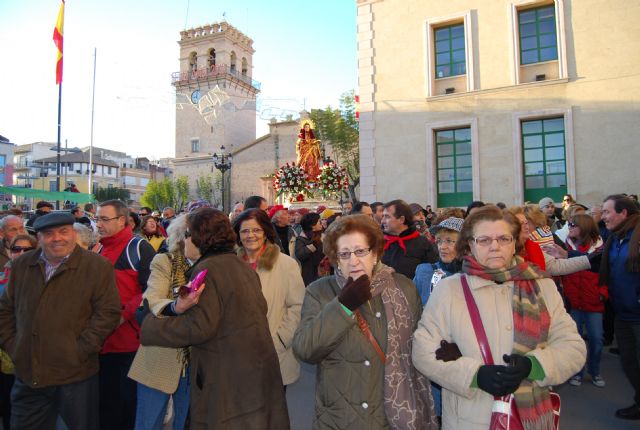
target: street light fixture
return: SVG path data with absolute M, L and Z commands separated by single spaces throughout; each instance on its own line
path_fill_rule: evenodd
M 221 173 L 222 180 L 221 183 L 221 188 L 222 200 L 223 212 L 227 213 L 226 212 L 225 185 L 225 172 L 231 169 L 232 165 L 232 155 L 225 152 L 225 147 L 223 144 L 220 148 L 221 154 L 213 153 L 213 159 L 216 170 L 217 168 Z

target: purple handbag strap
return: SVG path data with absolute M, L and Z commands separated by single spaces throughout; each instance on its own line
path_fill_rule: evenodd
M 478 342 L 480 351 L 486 365 L 493 365 L 494 363 L 488 341 L 479 312 L 478 308 L 469 286 L 466 275 L 462 274 L 461 279 L 464 295 L 475 334 Z

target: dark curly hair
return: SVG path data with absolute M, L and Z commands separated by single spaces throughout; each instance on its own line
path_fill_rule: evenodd
M 212 208 L 204 207 L 191 212 L 187 217 L 187 222 L 191 237 L 192 242 L 199 250 L 201 254 L 205 254 L 209 249 L 224 250 L 232 250 L 236 241 L 236 236 L 232 228 L 228 217 L 222 212 Z
M 246 221 L 253 219 L 258 223 L 263 230 L 267 240 L 271 243 L 275 243 L 276 235 L 274 228 L 265 212 L 259 209 L 254 208 L 243 211 L 235 218 L 233 224 L 233 229 L 237 238 L 237 244 L 242 247 L 240 232 L 241 224 Z
M 376 253 L 375 254 L 379 260 L 382 256 L 385 242 L 384 235 L 378 224 L 370 216 L 359 214 L 340 217 L 327 228 L 323 242 L 323 251 L 333 265 L 337 266 L 337 241 L 341 236 L 357 232 L 363 234 L 366 238 L 372 253 Z

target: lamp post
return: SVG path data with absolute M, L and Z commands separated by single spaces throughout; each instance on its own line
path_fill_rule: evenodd
M 213 153 L 213 159 L 216 170 L 217 168 L 221 173 L 222 180 L 221 183 L 221 188 L 222 200 L 223 212 L 227 213 L 226 212 L 225 185 L 225 172 L 231 169 L 232 165 L 232 155 L 225 152 L 225 147 L 223 144 L 220 148 L 221 154 Z

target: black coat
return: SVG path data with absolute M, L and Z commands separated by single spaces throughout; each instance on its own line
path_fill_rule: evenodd
M 303 235 L 301 235 L 296 238 L 295 251 L 295 258 L 300 262 L 302 275 L 305 286 L 319 278 L 318 269 L 320 263 L 324 257 L 321 245 L 316 245 L 312 240 Z
M 421 235 L 415 238 L 404 241 L 406 251 L 400 247 L 398 242 L 392 243 L 384 252 L 382 259 L 383 263 L 395 269 L 397 273 L 400 273 L 412 280 L 415 276 L 415 270 L 418 265 L 424 263 L 435 263 L 438 259 L 438 253 L 436 247 L 423 236 Z M 401 237 L 408 236 L 416 231 L 414 227 L 410 227 L 399 235 Z

